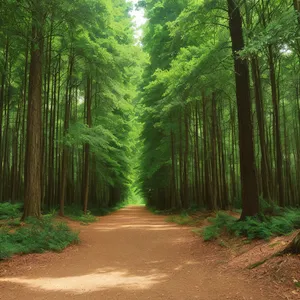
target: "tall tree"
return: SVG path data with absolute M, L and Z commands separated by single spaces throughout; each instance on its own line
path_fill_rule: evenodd
M 24 213 L 22 219 L 24 219 L 29 216 L 40 217 L 41 213 L 41 204 L 42 188 L 41 186 L 42 156 L 41 150 L 42 126 L 42 62 L 44 37 L 43 34 L 43 27 L 45 20 L 45 14 L 43 1 L 33 1 L 31 6 L 32 16 L 31 51 L 30 58 L 29 83 L 28 96 L 27 125 L 26 155 L 25 168 L 25 183 L 24 206 Z

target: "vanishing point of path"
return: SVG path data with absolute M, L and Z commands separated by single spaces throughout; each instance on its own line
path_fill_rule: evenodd
M 88 226 L 80 226 L 81 234 L 81 244 L 67 249 L 62 253 L 55 253 L 35 254 L 16 257 L 9 262 L 0 263 L 0 300 L 48 300 L 52 299 L 97 300 L 137 300 L 150 299 L 191 300 L 195 299 L 208 300 L 220 300 L 224 299 L 239 300 L 261 300 L 278 299 L 271 296 L 263 282 L 254 282 L 242 271 L 226 270 L 226 259 L 218 248 L 210 244 L 203 243 L 199 237 L 195 237 L 190 229 L 171 224 L 165 222 L 165 217 L 152 215 L 143 207 L 128 207 L 108 216 L 102 217 L 100 221 Z

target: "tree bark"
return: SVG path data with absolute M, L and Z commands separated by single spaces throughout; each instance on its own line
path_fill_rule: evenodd
M 26 154 L 25 165 L 25 188 L 23 220 L 27 217 L 31 216 L 40 218 L 41 214 L 41 197 L 42 193 L 41 182 L 42 157 L 41 148 L 42 120 L 42 64 L 43 42 L 42 26 L 43 22 L 42 17 L 42 12 L 40 9 L 40 1 L 35 1 L 33 9 L 32 32 L 31 57 L 29 79 L 28 102 L 27 129 Z
M 248 61 L 240 59 L 237 52 L 244 48 L 244 44 L 242 24 L 242 20 L 239 6 L 237 4 L 235 0 L 227 0 L 228 6 L 229 22 L 229 26 L 232 44 L 232 50 L 234 58 L 234 63 L 236 87 L 236 96 L 238 111 L 239 142 L 240 154 L 241 188 L 242 186 L 242 207 L 243 209 L 241 219 L 245 219 L 248 216 L 255 216 L 259 211 L 259 203 L 257 182 L 256 178 L 255 157 L 254 153 L 253 130 L 251 115 L 251 109 L 250 86 Z
M 83 181 L 84 185 L 83 190 L 83 203 L 84 205 L 83 210 L 85 215 L 87 213 L 89 194 L 89 163 L 90 149 L 90 145 L 86 142 L 84 149 L 84 165 L 85 163 L 84 170 L 84 176 Z M 90 77 L 88 75 L 87 81 L 86 102 L 86 109 L 87 115 L 86 122 L 89 128 L 93 127 L 92 126 L 91 104 L 92 100 L 92 94 L 91 96 L 92 88 L 92 82 Z

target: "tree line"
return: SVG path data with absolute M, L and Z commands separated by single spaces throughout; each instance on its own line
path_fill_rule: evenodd
M 141 118 L 144 124 L 142 135 L 143 151 L 141 156 L 140 181 L 141 189 L 149 205 L 159 209 L 188 208 L 192 206 L 204 207 L 212 210 L 243 207 L 242 219 L 259 213 L 261 203 L 284 206 L 299 206 L 300 192 L 300 47 L 299 39 L 300 19 L 300 2 L 295 0 L 250 0 L 224 0 L 211 1 L 164 0 L 156 1 L 148 0 L 139 2 L 145 10 L 148 20 L 143 41 L 144 48 L 151 59 L 144 73 L 140 104 Z
M 86 213 L 88 206 L 100 207 L 112 206 L 126 198 L 131 180 L 130 175 L 131 170 L 130 157 L 134 150 L 131 133 L 133 110 L 132 100 L 136 97 L 136 82 L 138 77 L 140 50 L 135 44 L 133 28 L 129 14 L 130 5 L 122 0 L 88 0 L 64 1 L 28 0 L 14 1 L 7 0 L 1 1 L 0 42 L 1 59 L 0 68 L 0 201 L 25 202 L 23 218 L 30 216 L 40 217 L 42 211 L 60 207 L 60 215 L 64 215 L 64 206 L 73 204 L 80 205 Z

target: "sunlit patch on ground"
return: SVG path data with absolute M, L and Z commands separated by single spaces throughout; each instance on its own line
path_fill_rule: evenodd
M 128 274 L 127 272 L 113 271 L 108 272 L 99 270 L 100 271 L 94 273 L 80 276 L 75 276 L 56 278 L 39 278 L 35 279 L 19 278 L 10 278 L 0 279 L 0 282 L 10 282 L 24 285 L 32 289 L 39 289 L 49 291 L 61 291 L 76 294 L 80 294 L 105 290 L 110 288 L 133 289 L 137 290 L 148 289 L 165 278 L 165 274 L 153 274 L 145 276 L 136 276 Z

